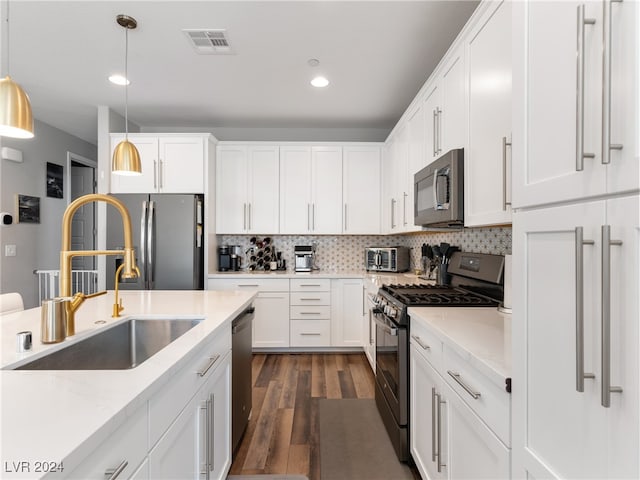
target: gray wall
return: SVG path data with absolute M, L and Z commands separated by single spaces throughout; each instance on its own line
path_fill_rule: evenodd
M 0 210 L 14 214 L 14 222 L 16 212 L 15 195 L 19 193 L 32 196 L 40 197 L 40 224 L 17 224 L 0 228 L 0 293 L 19 292 L 23 297 L 25 308 L 38 307 L 38 296 L 36 276 L 32 272 L 37 269 L 58 269 L 61 238 L 61 219 L 67 204 L 65 199 L 50 198 L 46 196 L 46 163 L 50 162 L 63 166 L 66 176 L 67 151 L 95 160 L 97 156 L 96 146 L 77 138 L 47 124 L 36 120 L 35 125 L 35 138 L 27 140 L 0 137 L 0 145 L 16 149 L 22 151 L 23 163 L 16 163 L 6 160 L 0 160 Z M 17 257 L 4 257 L 6 244 L 13 244 L 17 246 Z M 64 184 L 65 193 L 70 186 Z

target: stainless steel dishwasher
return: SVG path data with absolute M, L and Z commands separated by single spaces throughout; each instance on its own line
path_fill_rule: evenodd
M 252 324 L 255 309 L 252 305 L 234 319 L 232 323 L 232 451 L 235 455 L 247 425 L 252 406 L 252 371 L 251 367 L 252 357 Z

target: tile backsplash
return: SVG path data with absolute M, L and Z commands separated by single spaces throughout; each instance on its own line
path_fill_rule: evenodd
M 512 232 L 510 227 L 488 227 L 484 228 L 466 228 L 460 231 L 434 232 L 422 232 L 403 235 L 325 235 L 321 236 L 305 235 L 270 235 L 272 243 L 286 261 L 289 271 L 294 267 L 294 245 L 316 245 L 316 265 L 324 272 L 350 271 L 359 271 L 364 269 L 364 251 L 365 247 L 388 246 L 406 246 L 411 248 L 411 270 L 420 266 L 421 247 L 422 243 L 435 244 L 446 242 L 459 247 L 462 251 L 503 255 L 511 253 Z M 257 235 L 217 235 L 217 245 L 241 245 L 245 252 L 250 246 L 250 239 Z

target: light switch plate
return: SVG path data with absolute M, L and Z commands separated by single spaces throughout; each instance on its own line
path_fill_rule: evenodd
M 17 249 L 15 244 L 9 244 L 5 245 L 5 256 L 10 257 L 15 257 L 17 253 Z

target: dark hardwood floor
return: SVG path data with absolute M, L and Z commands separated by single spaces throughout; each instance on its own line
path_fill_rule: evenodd
M 304 474 L 311 480 L 320 480 L 320 458 L 318 414 L 318 400 L 322 398 L 355 398 L 374 399 L 374 377 L 364 353 L 348 354 L 254 354 L 252 364 L 253 398 L 252 416 L 231 468 L 230 474 Z M 414 477 L 419 478 L 418 472 L 414 470 Z

